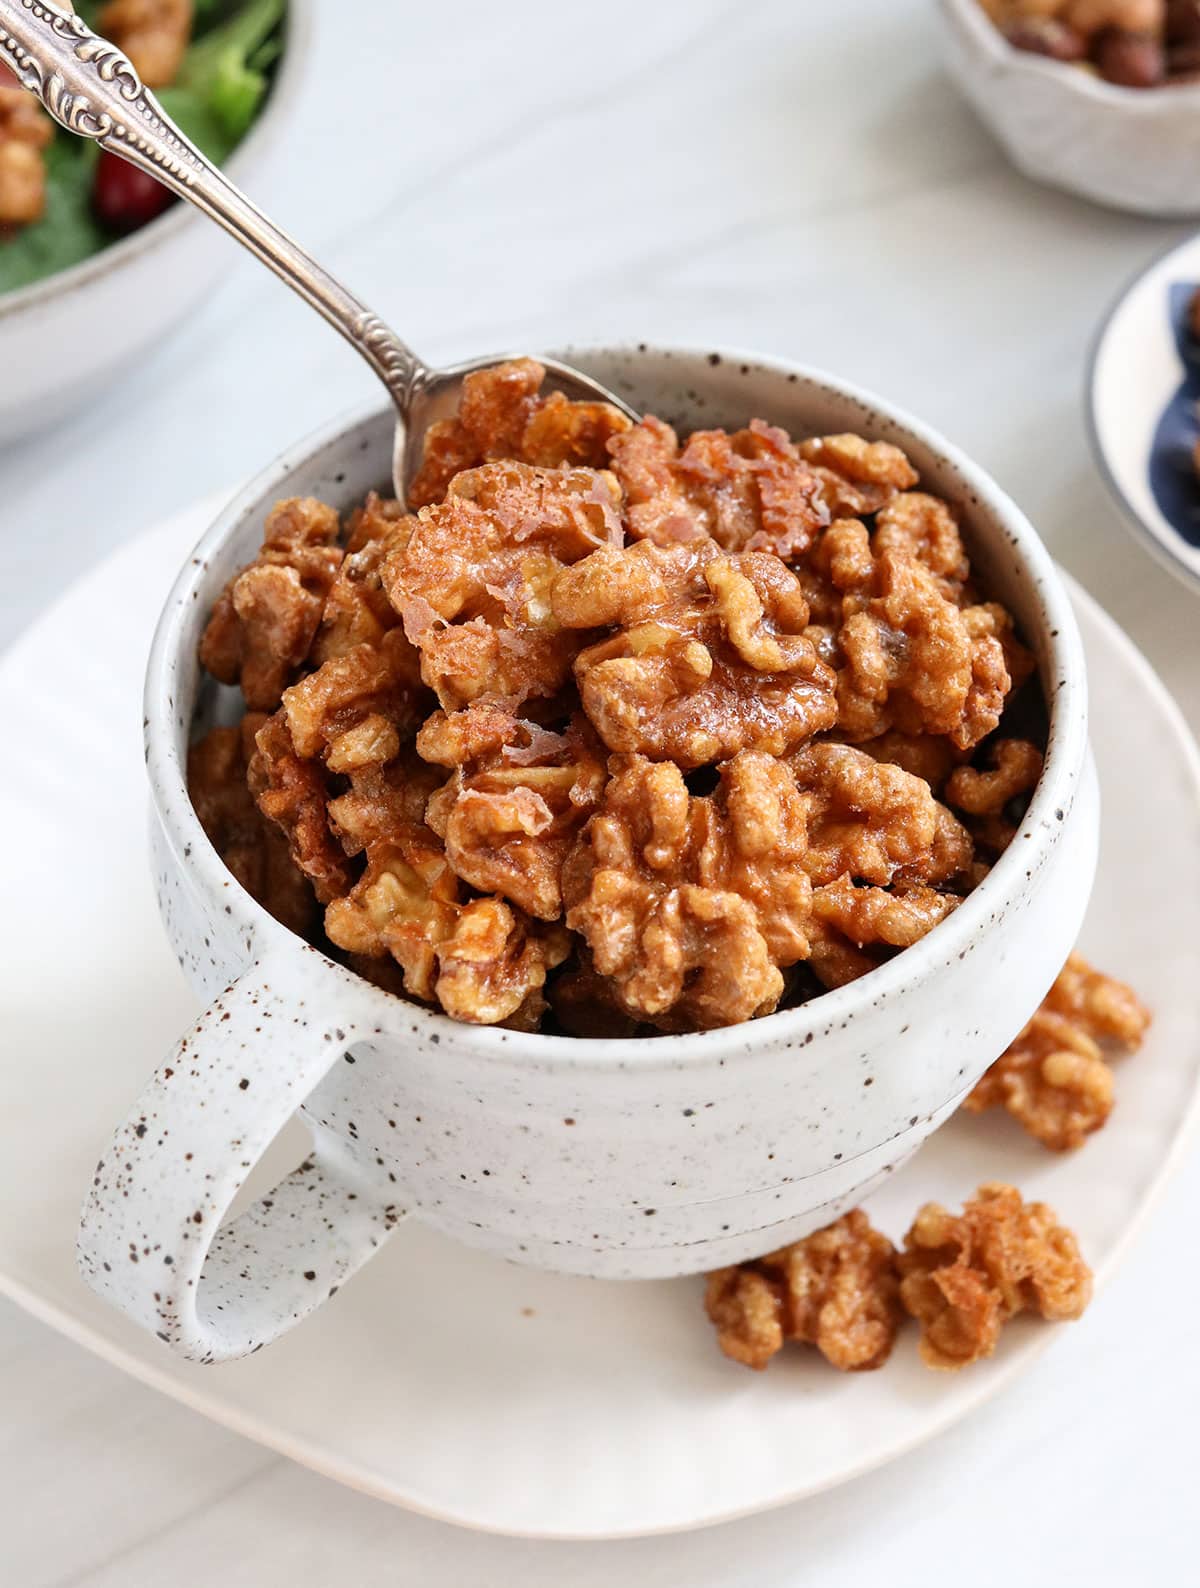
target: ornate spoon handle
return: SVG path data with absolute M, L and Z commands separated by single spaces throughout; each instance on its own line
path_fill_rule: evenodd
M 405 413 L 414 385 L 426 374 L 424 364 L 370 309 L 326 271 L 223 176 L 176 127 L 141 81 L 130 61 L 111 44 L 91 32 L 79 17 L 59 11 L 45 0 L 0 0 L 0 58 L 66 130 L 94 141 L 148 173 L 181 198 L 207 213 L 314 307 L 365 356 L 389 390 L 400 411 Z

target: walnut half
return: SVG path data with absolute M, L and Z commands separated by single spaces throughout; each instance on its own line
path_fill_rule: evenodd
M 922 1326 L 920 1352 L 927 1365 L 942 1369 L 960 1368 L 993 1353 L 1005 1322 L 1023 1310 L 1031 1310 L 1052 1321 L 1077 1319 L 1091 1298 L 1092 1278 L 1074 1236 L 1043 1202 L 1025 1203 L 1016 1188 L 998 1182 L 982 1185 L 957 1217 L 933 1202 L 919 1210 L 898 1260 L 901 1275 L 900 1298 L 905 1308 Z
M 856 1209 L 816 1233 L 760 1259 L 717 1271 L 708 1277 L 706 1309 L 718 1332 L 718 1343 L 727 1357 L 761 1371 L 788 1340 L 814 1345 L 833 1366 L 843 1371 L 874 1370 L 888 1359 L 902 1317 L 893 1243 L 872 1227 L 866 1214 Z

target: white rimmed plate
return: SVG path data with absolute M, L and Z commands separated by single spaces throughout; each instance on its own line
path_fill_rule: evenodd
M 1086 399 L 1090 438 L 1100 469 L 1127 523 L 1167 570 L 1200 591 L 1200 480 L 1193 465 L 1193 449 L 1200 438 L 1200 345 L 1187 330 L 1187 304 L 1200 284 L 1200 235 L 1162 253 L 1125 288 L 1103 322 L 1094 345 L 1088 371 Z
M 542 1537 L 619 1537 L 700 1526 L 826 1489 L 908 1450 L 971 1411 L 1052 1342 L 1069 1352 L 1071 1331 L 1017 1322 L 994 1360 L 949 1379 L 920 1367 L 909 1331 L 885 1371 L 846 1379 L 797 1349 L 757 1377 L 721 1359 L 700 1310 L 700 1282 L 609 1284 L 530 1273 L 461 1249 L 418 1227 L 407 1228 L 323 1313 L 267 1353 L 210 1370 L 176 1360 L 93 1297 L 75 1276 L 72 1247 L 79 1201 L 100 1143 L 195 1006 L 159 930 L 148 873 L 138 710 L 142 664 L 159 603 L 179 563 L 211 514 L 208 503 L 130 545 L 74 588 L 0 663 L 0 696 L 13 768 L 1 789 L 9 907 L 0 918 L 4 1063 L 0 1068 L 0 1289 L 63 1332 L 184 1403 L 338 1480 L 407 1507 L 477 1528 Z M 1103 1280 L 1182 1149 L 1200 1081 L 1200 1021 L 1191 962 L 1200 933 L 1200 762 L 1177 711 L 1142 659 L 1088 598 L 1077 595 L 1096 701 L 1095 745 L 1106 809 L 1101 870 L 1083 948 L 1133 981 L 1158 1012 L 1148 1047 L 1119 1070 L 1119 1107 L 1107 1130 L 1074 1157 L 1048 1156 L 1002 1118 L 956 1119 L 870 1203 L 878 1224 L 898 1236 L 922 1199 L 958 1200 L 984 1178 L 1008 1178 L 1053 1203 L 1074 1226 Z

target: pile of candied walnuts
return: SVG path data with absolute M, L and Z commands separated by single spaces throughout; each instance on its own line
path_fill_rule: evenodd
M 468 1021 L 598 1036 L 702 1029 L 740 1022 L 856 978 L 918 939 L 955 909 L 1008 843 L 1042 768 L 1040 711 L 1009 703 L 1034 670 L 1006 611 L 976 589 L 952 504 L 925 492 L 901 449 L 848 434 L 793 441 L 769 424 L 694 433 L 685 443 L 654 417 L 635 425 L 610 406 L 541 395 L 542 367 L 525 359 L 468 377 L 458 416 L 433 428 L 407 511 L 374 495 L 343 524 L 315 499 L 283 501 L 271 512 L 259 558 L 229 581 L 202 636 L 201 662 L 222 683 L 240 685 L 248 712 L 239 728 L 218 728 L 193 749 L 188 780 L 204 827 L 243 885 L 292 929 L 317 937 L 370 980 Z M 1024 736 L 1000 729 L 1023 714 Z

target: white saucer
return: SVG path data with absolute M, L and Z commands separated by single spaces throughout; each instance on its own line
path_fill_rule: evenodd
M 1192 463 L 1192 450 L 1200 435 L 1200 343 L 1187 332 L 1186 301 L 1200 283 L 1200 234 L 1158 256 L 1124 290 L 1102 324 L 1094 344 L 1087 377 L 1087 417 L 1093 451 L 1108 486 L 1130 527 L 1163 565 L 1192 588 L 1200 591 L 1200 483 Z
M 538 1537 L 608 1538 L 690 1528 L 766 1508 L 833 1486 L 901 1454 L 971 1411 L 1050 1343 L 1070 1353 L 1071 1329 L 1016 1323 L 995 1359 L 951 1378 L 921 1368 L 910 1331 L 883 1372 L 844 1378 L 798 1348 L 755 1376 L 721 1358 L 700 1308 L 700 1282 L 602 1283 L 537 1274 L 459 1249 L 418 1226 L 402 1228 L 382 1255 L 319 1315 L 275 1347 L 238 1364 L 206 1369 L 178 1361 L 95 1299 L 74 1274 L 73 1243 L 78 1206 L 102 1140 L 195 1007 L 158 926 L 148 874 L 138 708 L 143 662 L 160 599 L 212 509 L 208 503 L 132 544 L 74 588 L 0 663 L 0 702 L 11 766 L 0 792 L 8 905 L 0 917 L 4 1061 L 0 1068 L 0 1290 L 75 1340 L 208 1416 L 336 1479 L 406 1507 L 471 1527 Z M 1193 956 L 1200 937 L 1200 760 L 1176 709 L 1141 657 L 1087 597 L 1076 595 L 1091 668 L 1095 744 L 1106 811 L 1101 871 L 1082 947 L 1103 966 L 1130 978 L 1158 1013 L 1147 1048 L 1118 1071 L 1118 1109 L 1106 1131 L 1074 1157 L 1049 1156 L 1003 1118 L 955 1119 L 870 1204 L 880 1226 L 897 1237 L 926 1196 L 955 1202 L 985 1178 L 1007 1178 L 1051 1202 L 1076 1229 L 1102 1280 L 1112 1269 L 1178 1155 L 1196 1109 L 1200 1046 Z M 293 1139 L 266 1169 L 298 1154 Z

